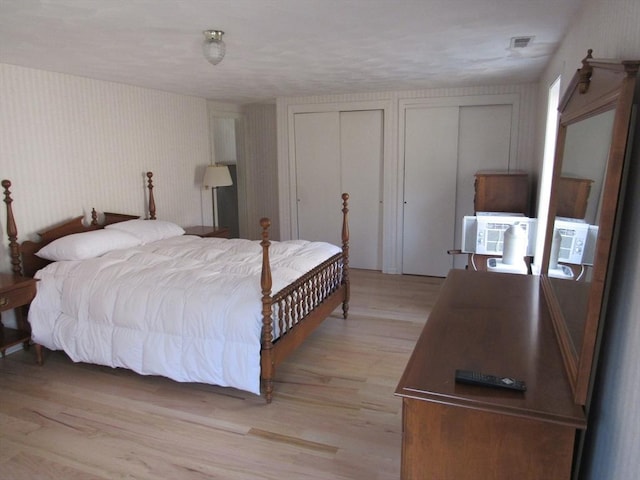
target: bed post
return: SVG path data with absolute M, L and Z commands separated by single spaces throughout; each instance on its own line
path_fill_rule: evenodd
M 153 192 L 153 188 L 154 188 L 152 179 L 153 173 L 149 171 L 146 174 L 148 181 L 149 199 L 148 206 L 149 204 L 149 220 L 156 220 L 156 209 L 154 197 Z
M 264 381 L 265 395 L 267 403 L 271 403 L 273 394 L 273 381 L 275 369 L 274 360 L 272 356 L 273 340 L 272 311 L 272 301 L 271 297 L 272 279 L 269 257 L 269 249 L 270 243 L 268 230 L 271 224 L 270 219 L 263 218 L 259 221 L 262 228 L 262 263 L 261 280 L 262 302 L 262 312 L 263 320 L 261 339 L 261 376 Z
M 10 195 L 11 181 L 4 179 L 1 184 L 4 190 L 4 202 L 6 203 L 7 217 L 7 224 L 6 228 L 9 241 L 10 257 L 11 258 L 12 270 L 15 275 L 21 275 L 21 262 L 19 245 L 17 241 L 17 229 L 11 204 L 13 200 Z
M 348 315 L 350 294 L 349 265 L 349 235 L 348 214 L 349 210 L 348 207 L 349 193 L 342 193 L 343 207 L 342 241 L 343 259 L 343 277 L 342 282 L 345 286 L 345 297 L 343 303 L 343 318 L 346 319 Z

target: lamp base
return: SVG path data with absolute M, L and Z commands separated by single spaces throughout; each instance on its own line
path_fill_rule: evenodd
M 556 268 L 548 268 L 548 275 L 553 278 L 572 279 L 574 278 L 574 274 L 572 269 L 565 265 L 560 265 Z
M 213 187 L 211 188 L 212 192 L 212 196 L 213 224 L 214 229 L 218 229 L 218 222 L 217 201 L 217 187 Z
M 487 267 L 488 271 L 504 273 L 521 274 L 528 274 L 527 267 L 524 261 L 513 264 L 509 264 L 503 263 L 502 258 L 489 258 L 487 261 Z

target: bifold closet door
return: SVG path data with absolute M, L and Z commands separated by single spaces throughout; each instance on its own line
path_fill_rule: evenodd
M 452 257 L 446 251 L 454 248 L 454 226 L 455 216 L 458 143 L 459 107 L 449 107 L 410 108 L 405 110 L 405 156 L 402 273 L 445 277 L 453 265 Z
M 355 268 L 381 270 L 382 208 L 383 112 L 379 110 L 357 111 L 299 113 L 294 115 L 294 125 L 298 229 L 298 237 L 302 239 L 327 241 L 337 245 L 341 245 L 341 231 L 340 196 L 342 192 L 350 193 L 350 265 Z

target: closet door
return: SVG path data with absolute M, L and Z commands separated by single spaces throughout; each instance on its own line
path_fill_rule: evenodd
M 454 248 L 454 228 L 456 193 L 456 179 L 458 148 L 458 107 L 446 107 L 413 108 L 405 110 L 405 152 L 403 238 L 402 272 L 406 274 L 437 276 L 445 276 L 453 265 L 452 257 L 447 254 L 447 250 Z
M 298 230 L 298 237 L 302 239 L 327 241 L 341 246 L 341 192 L 350 193 L 349 209 L 350 235 L 350 265 L 355 268 L 381 270 L 382 204 L 383 114 L 381 110 L 304 113 L 295 114 L 294 121 Z
M 405 110 L 405 193 L 403 243 L 403 273 L 437 276 L 445 276 L 451 267 L 464 268 L 467 262 L 467 256 L 454 257 L 447 254 L 448 249 L 461 248 L 461 227 L 463 215 L 474 215 L 474 174 L 479 170 L 508 170 L 512 135 L 512 104 L 494 105 L 482 105 L 409 108 Z

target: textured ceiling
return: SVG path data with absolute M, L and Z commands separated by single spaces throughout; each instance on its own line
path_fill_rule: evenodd
M 280 96 L 291 96 L 531 82 L 536 81 L 578 9 L 581 0 L 41 0 L 0 0 L 0 62 L 129 84 L 234 103 L 269 102 Z M 224 29 L 227 55 L 218 66 L 209 65 L 201 54 L 202 30 Z M 512 36 L 536 36 L 527 49 L 509 49 Z

